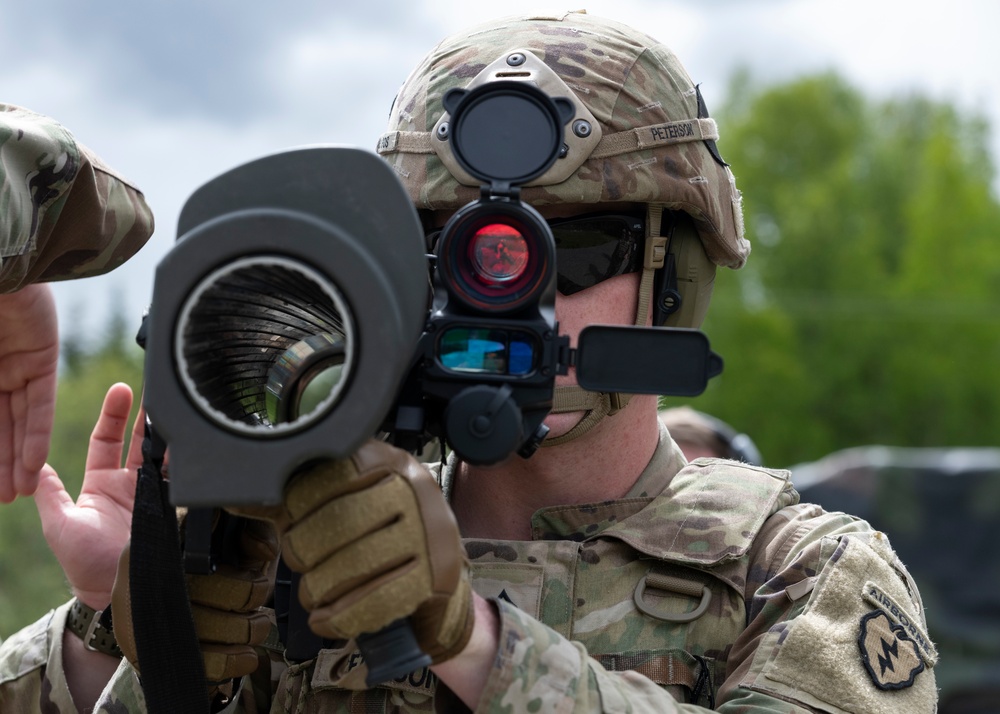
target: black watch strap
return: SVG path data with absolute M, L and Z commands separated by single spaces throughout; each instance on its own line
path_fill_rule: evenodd
M 122 652 L 118 646 L 112 628 L 110 606 L 101 611 L 97 611 L 74 598 L 67 615 L 66 627 L 83 640 L 84 646 L 88 649 L 119 658 L 123 656 Z

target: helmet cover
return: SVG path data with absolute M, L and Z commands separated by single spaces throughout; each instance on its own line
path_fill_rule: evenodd
M 445 135 L 439 125 L 446 119 L 441 97 L 452 87 L 466 88 L 503 71 L 504 58 L 517 53 L 540 59 L 557 79 L 534 80 L 546 91 L 553 93 L 552 86 L 568 87 L 572 99 L 597 124 L 585 140 L 573 136 L 575 120 L 566 124 L 567 159 L 558 159 L 554 168 L 521 190 L 522 199 L 533 206 L 621 202 L 661 205 L 690 215 L 708 259 L 715 265 L 739 269 L 744 264 L 751 248 L 744 236 L 740 195 L 729 167 L 723 161 L 714 144 L 718 136 L 714 121 L 708 117 L 698 89 L 671 50 L 630 26 L 578 12 L 541 16 L 516 16 L 481 25 L 441 41 L 405 81 L 391 109 L 389 129 L 379 140 L 378 151 L 398 173 L 418 209 L 455 210 L 479 197 L 479 185 L 461 172 L 449 170 Z M 568 178 L 562 160 L 579 167 Z

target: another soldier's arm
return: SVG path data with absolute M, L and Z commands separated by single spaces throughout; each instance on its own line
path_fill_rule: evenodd
M 0 645 L 0 711 L 24 714 L 76 714 L 78 710 L 67 684 L 64 672 L 64 633 L 66 619 L 70 604 L 68 603 L 45 615 L 35 623 L 14 634 Z
M 145 244 L 153 230 L 153 218 L 141 192 L 105 164 L 56 121 L 23 108 L 0 103 L 0 205 L 5 206 L 0 218 L 0 293 L 12 292 L 33 283 L 93 276 L 105 273 L 119 266 Z
M 46 539 L 61 565 L 77 599 L 98 612 L 109 607 L 119 554 L 129 536 L 136 472 L 142 460 L 141 451 L 143 416 L 141 409 L 135 418 L 127 451 L 125 438 L 132 401 L 131 389 L 122 383 L 109 388 L 90 441 L 81 492 L 75 500 L 68 494 L 56 473 L 48 466 L 43 469 L 36 500 Z M 91 707 L 119 664 L 120 658 L 86 647 L 79 635 L 66 631 L 63 636 L 63 664 L 66 681 L 75 702 L 82 710 Z M 124 467 L 119 467 L 124 452 L 127 456 Z
M 127 385 L 119 384 L 110 387 L 91 437 L 81 494 L 74 500 L 66 491 L 57 474 L 46 465 L 35 497 L 46 540 L 62 566 L 76 599 L 96 611 L 109 606 L 119 555 L 129 535 L 136 469 L 141 462 L 142 415 L 136 418 L 125 467 L 120 467 L 133 394 Z M 89 710 L 121 659 L 86 647 L 80 635 L 67 628 L 68 604 L 3 643 L 0 661 L 0 703 L 8 696 L 20 703 L 32 698 L 35 707 L 51 699 L 56 707 L 71 706 Z
M 121 659 L 84 648 L 81 638 L 69 630 L 66 622 L 72 601 L 48 613 L 38 621 L 16 633 L 0 645 L 0 711 L 21 714 L 74 714 L 92 711 L 100 693 L 119 666 Z M 128 712 L 140 712 L 144 710 L 131 708 Z
M 34 283 L 97 275 L 114 269 L 138 250 L 151 235 L 154 221 L 141 193 L 104 164 L 54 120 L 19 107 L 0 103 L 0 240 L 0 504 L 34 492 L 38 472 L 46 458 L 54 408 L 58 338 L 54 304 L 50 290 Z

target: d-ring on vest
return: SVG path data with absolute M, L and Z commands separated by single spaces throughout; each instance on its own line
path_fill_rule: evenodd
M 699 582 L 691 581 L 676 577 L 658 574 L 650 570 L 638 583 L 634 592 L 634 601 L 638 610 L 655 619 L 668 622 L 683 623 L 691 622 L 702 616 L 707 610 L 711 600 L 711 592 L 708 587 Z M 679 613 L 667 612 L 657 609 L 645 602 L 644 597 L 647 586 L 657 589 L 696 598 L 700 596 L 700 603 L 691 611 Z

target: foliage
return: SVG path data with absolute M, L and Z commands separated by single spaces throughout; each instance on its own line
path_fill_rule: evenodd
M 987 147 L 987 126 L 981 118 L 962 116 L 955 107 L 916 96 L 873 102 L 833 74 L 806 77 L 785 85 L 760 88 L 743 72 L 736 77 L 720 121 L 724 156 L 733 166 L 744 194 L 747 229 L 754 250 L 745 270 L 719 276 L 705 329 L 728 365 L 723 376 L 692 404 L 751 433 L 769 463 L 779 466 L 815 459 L 840 448 L 873 443 L 906 446 L 994 445 L 1000 425 L 1000 372 L 992 368 L 1000 354 L 1000 317 L 995 308 L 1000 298 L 1000 207 L 990 188 L 995 175 Z

